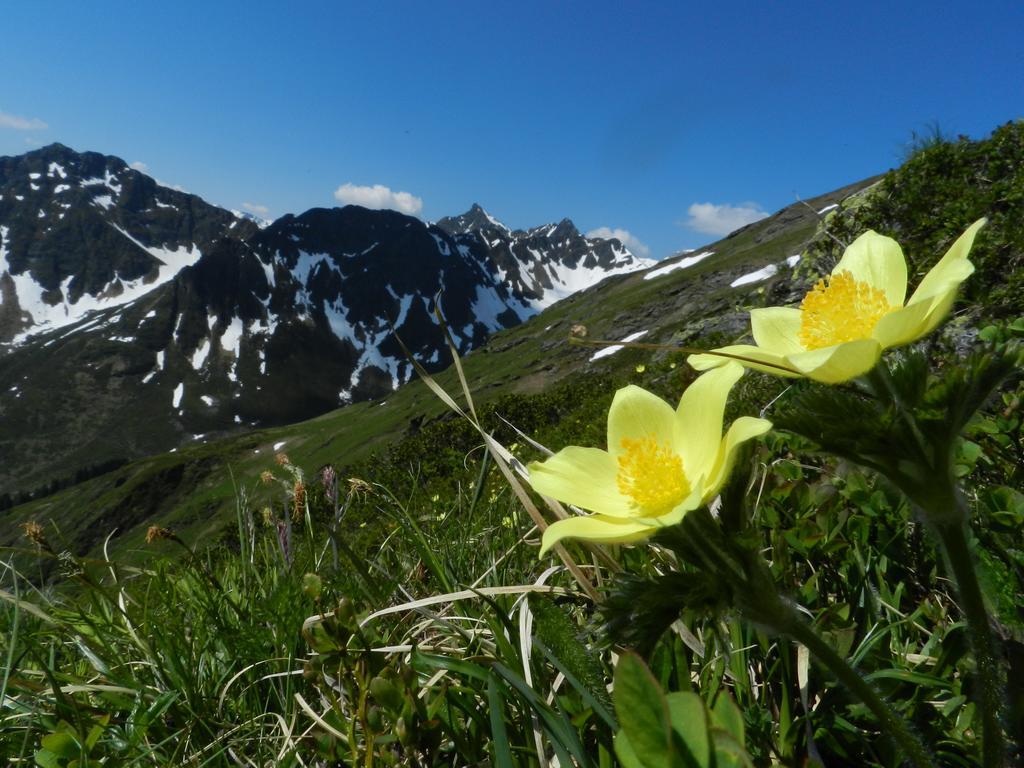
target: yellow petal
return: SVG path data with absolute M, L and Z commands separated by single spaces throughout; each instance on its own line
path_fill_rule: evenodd
M 878 341 L 883 349 L 905 345 L 923 336 L 928 332 L 927 325 L 927 319 L 933 306 L 933 299 L 910 304 L 884 316 L 877 323 L 872 333 L 872 337 Z
M 772 427 L 772 423 L 764 419 L 747 416 L 742 416 L 732 423 L 724 439 L 721 441 L 715 467 L 706 479 L 703 489 L 703 500 L 707 501 L 718 493 L 731 471 L 737 449 L 742 443 L 767 433 Z
M 933 297 L 929 305 L 928 313 L 924 321 L 921 336 L 926 335 L 936 328 L 942 321 L 949 312 L 957 297 L 957 288 L 953 288 L 948 291 L 940 294 Z
M 759 347 L 751 345 L 733 345 L 712 350 L 715 354 L 708 353 L 692 355 L 687 358 L 687 362 L 694 368 L 702 371 L 721 366 L 733 360 L 748 368 L 787 377 L 797 377 L 802 374 L 788 363 L 786 357 L 771 351 L 763 350 Z
M 631 508 L 626 498 L 622 496 L 616 484 L 617 462 L 608 452 L 595 448 L 569 446 L 543 462 L 529 464 L 530 484 L 538 493 L 591 511 L 611 516 L 631 517 Z
M 753 308 L 750 313 L 752 333 L 757 345 L 761 348 L 783 355 L 801 352 L 803 348 L 799 341 L 802 314 L 799 309 L 787 307 Z
M 916 303 L 945 292 L 963 282 L 973 271 L 974 267 L 967 259 L 977 233 L 987 223 L 987 219 L 982 218 L 972 224 L 954 243 L 943 257 L 921 281 L 908 303 Z
M 659 397 L 637 386 L 630 385 L 616 391 L 608 416 L 608 451 L 615 457 L 621 450 L 622 440 L 626 438 L 633 439 L 653 438 L 661 445 L 672 445 L 675 413 L 672 407 Z
M 730 391 L 743 374 L 743 366 L 730 360 L 724 365 L 702 374 L 683 393 L 676 411 L 675 451 L 682 457 L 684 471 L 691 488 L 712 470 L 717 459 L 722 436 L 724 411 Z
M 849 272 L 853 278 L 883 291 L 890 305 L 903 306 L 907 285 L 907 267 L 905 258 L 898 243 L 893 239 L 869 230 L 858 237 L 846 250 L 833 271 L 833 274 L 843 271 Z
M 657 532 L 658 528 L 645 523 L 596 515 L 588 517 L 579 516 L 557 521 L 551 525 L 544 531 L 540 553 L 542 555 L 554 544 L 566 538 L 579 538 L 604 543 L 623 543 L 643 539 Z
M 877 362 L 880 357 L 882 349 L 878 341 L 872 338 L 851 341 L 832 346 L 788 356 L 787 362 L 806 376 L 817 381 L 830 384 L 843 382 L 869 371 Z

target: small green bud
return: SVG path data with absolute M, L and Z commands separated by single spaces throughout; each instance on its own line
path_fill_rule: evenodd
M 314 600 L 318 600 L 322 592 L 322 579 L 316 573 L 307 573 L 303 576 L 302 589 L 303 593 L 308 597 Z
M 335 616 L 342 625 L 352 629 L 355 627 L 356 619 L 356 612 L 353 602 L 348 597 L 344 597 L 339 602 L 335 612 Z
M 403 699 L 399 689 L 390 682 L 382 677 L 374 677 L 370 682 L 370 692 L 376 701 L 386 708 L 397 711 L 402 707 Z

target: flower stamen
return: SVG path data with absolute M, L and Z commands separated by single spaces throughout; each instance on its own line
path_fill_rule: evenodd
M 659 443 L 652 437 L 635 439 L 625 438 L 621 442 L 622 453 L 618 457 L 617 485 L 621 493 L 631 500 L 632 505 L 638 516 L 657 517 L 670 511 L 686 498 L 690 491 L 684 472 L 681 457 L 670 448 Z
M 801 304 L 802 315 L 799 339 L 805 350 L 818 349 L 860 339 L 870 338 L 879 319 L 898 308 L 889 303 L 883 290 L 856 279 L 847 271 L 841 271 L 818 281 L 806 295 Z

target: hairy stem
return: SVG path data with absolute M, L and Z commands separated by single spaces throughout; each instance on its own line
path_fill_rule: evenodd
M 967 623 L 976 666 L 976 688 L 974 697 L 979 707 L 982 719 L 982 765 L 986 768 L 995 768 L 1005 765 L 1006 746 L 1003 732 L 999 719 L 1003 688 L 996 646 L 982 592 L 968 543 L 966 523 L 951 522 L 935 526 L 942 545 L 959 594 L 961 608 Z

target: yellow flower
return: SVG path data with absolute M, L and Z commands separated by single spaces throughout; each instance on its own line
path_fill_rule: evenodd
M 730 390 L 744 371 L 738 363 L 728 363 L 698 378 L 684 393 L 676 409 L 644 389 L 631 385 L 617 391 L 608 415 L 608 450 L 569 446 L 542 463 L 530 464 L 530 483 L 539 493 L 596 513 L 589 516 L 578 516 L 555 522 L 543 534 L 541 554 L 562 538 L 571 537 L 607 543 L 631 542 L 654 534 L 660 528 L 678 523 L 687 513 L 716 495 L 728 475 L 737 446 L 768 431 L 772 425 L 766 420 L 745 416 L 734 421 L 723 439 L 722 433 L 725 404 Z
M 885 349 L 909 344 L 933 331 L 949 311 L 960 285 L 975 269 L 967 258 L 978 230 L 987 222 L 982 218 L 970 226 L 923 279 L 906 303 L 907 265 L 899 244 L 870 230 L 854 240 L 828 278 L 820 279 L 804 298 L 799 308 L 775 307 L 751 310 L 751 329 L 756 345 L 736 345 L 718 348 L 714 352 L 743 357 L 742 365 L 783 376 L 803 376 L 825 383 L 840 383 L 873 369 Z M 698 371 L 724 365 L 730 358 L 705 353 L 687 358 Z

